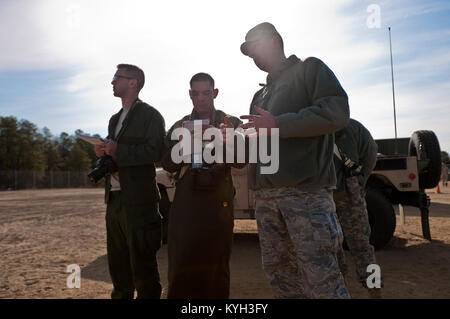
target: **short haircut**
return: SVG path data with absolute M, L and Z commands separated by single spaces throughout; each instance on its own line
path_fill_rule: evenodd
M 205 73 L 197 73 L 191 78 L 190 82 L 190 86 L 192 89 L 192 86 L 193 82 L 204 81 L 210 82 L 209 83 L 213 86 L 211 87 L 215 88 L 215 84 L 214 80 L 209 74 Z
M 145 77 L 144 73 L 142 69 L 134 65 L 128 64 L 118 64 L 116 69 L 125 69 L 131 76 L 137 80 L 137 86 L 139 92 L 143 87 L 145 83 Z

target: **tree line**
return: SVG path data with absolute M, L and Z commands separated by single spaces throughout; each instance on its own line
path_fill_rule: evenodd
M 24 119 L 19 120 L 13 116 L 0 117 L 0 171 L 34 171 L 41 177 L 45 171 L 71 171 L 84 172 L 89 171 L 95 167 L 97 159 L 92 145 L 65 132 L 63 132 L 58 136 L 53 136 L 50 130 L 46 126 L 40 132 L 38 128 L 34 123 Z M 73 133 L 85 133 L 78 129 Z M 93 136 L 100 136 L 97 133 Z
M 46 126 L 40 132 L 38 128 L 34 123 L 24 119 L 18 120 L 15 116 L 0 117 L 0 188 L 10 187 L 12 177 L 6 178 L 6 172 L 18 172 L 33 171 L 34 178 L 45 178 L 47 172 L 77 172 L 84 173 L 91 170 L 96 166 L 97 158 L 95 154 L 93 146 L 89 143 L 77 138 L 74 134 L 78 133 L 83 134 L 84 132 L 79 129 L 75 131 L 73 135 L 63 132 L 58 136 L 53 136 L 50 130 Z M 442 150 L 441 154 L 443 163 L 450 163 L 448 152 Z M 97 133 L 92 136 L 101 137 Z

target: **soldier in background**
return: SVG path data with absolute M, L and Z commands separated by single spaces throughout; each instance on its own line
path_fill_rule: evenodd
M 334 194 L 334 198 L 336 205 L 336 210 L 344 235 L 348 247 L 356 265 L 357 280 L 367 289 L 366 280 L 368 275 L 367 270 L 367 266 L 376 263 L 374 248 L 369 242 L 371 233 L 365 199 L 365 186 L 368 178 L 375 166 L 377 153 L 377 146 L 370 133 L 363 125 L 354 119 L 350 119 L 349 123 L 346 127 L 335 133 L 335 154 L 334 161 L 336 170 L 337 182 L 337 188 Z M 347 268 L 343 251 L 339 254 L 341 271 L 345 274 L 347 273 Z M 369 290 L 369 295 L 373 298 L 381 297 L 380 289 L 373 288 Z
M 449 171 L 447 165 L 444 163 L 442 163 L 441 175 L 441 179 L 444 187 L 447 187 L 448 181 L 448 173 Z

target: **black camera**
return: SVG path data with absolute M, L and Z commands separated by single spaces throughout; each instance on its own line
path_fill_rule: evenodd
M 97 162 L 97 166 L 88 174 L 88 176 L 91 181 L 92 182 L 97 183 L 97 182 L 108 174 L 111 174 L 118 171 L 118 169 L 117 165 L 114 161 L 111 156 L 107 155 L 105 155 L 100 158 Z

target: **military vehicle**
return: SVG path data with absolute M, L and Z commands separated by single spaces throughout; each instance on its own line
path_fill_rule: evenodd
M 372 231 L 371 242 L 377 250 L 383 248 L 392 238 L 396 225 L 396 219 L 393 205 L 400 205 L 400 212 L 403 206 L 410 206 L 418 208 L 421 214 L 422 233 L 424 238 L 431 240 L 429 224 L 429 212 L 430 200 L 424 191 L 438 186 L 441 173 L 441 153 L 438 140 L 434 132 L 423 130 L 414 132 L 410 138 L 376 140 L 378 147 L 378 153 L 376 165 L 367 182 L 366 200 L 370 223 Z
M 437 187 L 441 173 L 441 154 L 438 140 L 434 132 L 423 130 L 414 132 L 410 138 L 404 138 L 376 140 L 378 151 L 376 166 L 369 178 L 367 183 L 366 196 L 367 207 L 371 229 L 371 244 L 378 250 L 386 246 L 393 236 L 396 225 L 396 217 L 393 205 L 410 206 L 420 208 L 422 228 L 424 238 L 431 240 L 428 218 L 429 214 L 430 198 L 425 194 L 425 189 Z M 236 190 L 234 201 L 234 213 L 235 219 L 255 219 L 253 192 L 248 188 L 247 177 L 247 167 L 240 169 L 232 169 L 233 184 Z M 158 167 L 157 172 L 157 181 L 162 195 L 161 212 L 165 218 L 164 227 L 167 234 L 167 217 L 175 191 L 175 176 Z

